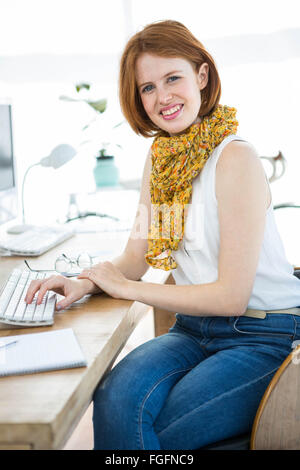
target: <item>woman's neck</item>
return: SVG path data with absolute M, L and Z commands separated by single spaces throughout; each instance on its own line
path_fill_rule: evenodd
M 195 121 L 190 124 L 190 126 L 189 126 L 180 132 L 179 132 L 175 134 L 169 133 L 169 135 L 170 137 L 182 135 L 182 134 L 186 133 L 187 129 L 188 129 L 193 125 L 197 123 L 201 123 L 203 119 L 198 116 Z

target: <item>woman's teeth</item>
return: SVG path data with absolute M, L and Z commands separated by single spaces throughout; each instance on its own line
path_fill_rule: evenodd
M 166 114 L 167 116 L 173 114 L 181 109 L 181 105 L 178 105 L 168 110 L 164 111 L 162 111 L 162 113 L 165 117 Z

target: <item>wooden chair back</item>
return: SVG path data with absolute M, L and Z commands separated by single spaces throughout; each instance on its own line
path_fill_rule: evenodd
M 251 450 L 300 450 L 300 344 L 289 354 L 274 376 L 264 394 L 257 412 L 252 429 L 250 446 Z

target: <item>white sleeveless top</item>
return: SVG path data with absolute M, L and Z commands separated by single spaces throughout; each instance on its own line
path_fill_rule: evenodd
M 235 135 L 230 135 L 223 140 L 220 145 L 215 148 L 199 175 L 193 181 L 192 202 L 189 207 L 186 221 L 184 237 L 177 251 L 172 251 L 172 255 L 176 261 L 177 267 L 172 273 L 177 285 L 213 283 L 218 280 L 218 262 L 220 239 L 218 213 L 218 205 L 215 192 L 216 164 L 223 149 L 230 141 L 243 139 Z M 287 260 L 282 242 L 275 221 L 272 201 L 266 213 L 265 231 L 253 288 L 249 301 L 248 308 L 262 310 L 282 309 L 300 306 L 300 280 L 293 275 L 293 267 Z

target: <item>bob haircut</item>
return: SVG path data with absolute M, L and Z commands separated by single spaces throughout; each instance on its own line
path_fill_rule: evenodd
M 143 53 L 148 53 L 157 55 L 163 57 L 180 57 L 186 59 L 193 65 L 197 72 L 203 63 L 207 63 L 209 67 L 209 78 L 206 86 L 201 93 L 201 106 L 199 112 L 199 117 L 203 117 L 208 115 L 214 111 L 219 102 L 221 91 L 221 84 L 217 69 L 213 59 L 203 46 L 181 22 L 170 20 L 151 23 L 141 31 L 135 34 L 128 42 L 122 55 L 120 64 L 119 85 L 119 96 L 121 109 L 126 119 L 136 134 L 146 137 L 151 137 L 164 134 L 164 132 L 151 121 L 145 112 L 137 85 L 135 71 L 137 59 Z

